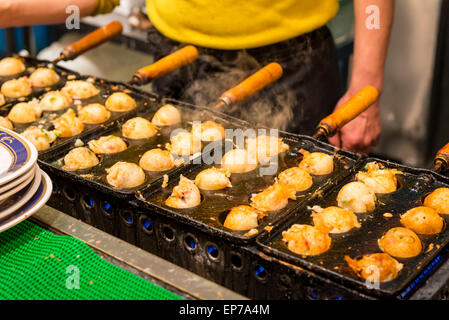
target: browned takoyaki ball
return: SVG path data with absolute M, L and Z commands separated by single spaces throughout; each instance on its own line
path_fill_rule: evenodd
M 279 181 L 284 183 L 292 187 L 297 192 L 301 192 L 306 190 L 310 188 L 313 184 L 313 180 L 310 174 L 306 171 L 298 167 L 293 167 L 285 170 L 279 174 L 278 179 Z
M 125 112 L 130 111 L 136 108 L 136 103 L 134 99 L 130 96 L 127 94 L 123 92 L 115 92 L 109 96 L 105 102 L 105 107 L 109 110 L 115 112 Z
M 161 127 L 162 126 L 169 126 L 177 124 L 181 122 L 181 114 L 179 110 L 175 107 L 173 105 L 167 104 L 157 110 L 152 119 L 152 123 L 157 126 Z
M 258 224 L 258 220 L 262 219 L 267 214 L 264 212 L 256 209 L 250 206 L 245 205 L 241 205 L 231 209 L 229 213 L 228 213 L 224 222 L 224 227 L 228 228 L 232 230 L 238 230 L 242 231 L 257 228 Z
M 332 241 L 328 234 L 319 230 L 313 226 L 305 225 L 294 224 L 286 231 L 282 232 L 283 241 L 287 243 L 288 249 L 293 252 L 301 255 L 305 255 L 309 256 L 321 254 L 329 250 Z
M 426 206 L 434 209 L 440 214 L 449 214 L 449 188 L 439 188 L 435 190 L 425 198 L 424 202 L 424 206 Z
M 154 125 L 148 120 L 144 118 L 140 117 L 135 117 L 125 122 L 122 127 L 122 133 L 124 137 L 131 139 L 145 139 L 150 138 L 156 134 L 159 128 Z
M 48 131 L 44 129 L 39 128 L 35 126 L 29 126 L 21 135 L 23 136 L 27 139 L 35 146 L 38 151 L 41 151 L 49 149 L 51 144 L 55 141 L 57 137 L 53 131 Z
M 106 179 L 109 184 L 118 189 L 134 188 L 143 184 L 145 180 L 145 174 L 143 170 L 137 164 L 126 162 L 118 162 L 110 168 L 106 169 L 107 175 Z
M 9 76 L 18 74 L 24 72 L 26 68 L 24 63 L 23 63 L 21 59 L 12 57 L 7 57 L 0 60 L 0 76 Z
M 368 280 L 372 282 L 387 282 L 392 280 L 396 278 L 403 267 L 403 265 L 389 255 L 385 253 L 376 253 L 374 254 L 369 254 L 365 255 L 359 260 L 355 260 L 349 257 L 350 256 L 345 256 L 345 259 L 351 269 L 356 273 L 358 277 Z
M 192 134 L 200 136 L 200 139 L 204 141 L 216 141 L 221 140 L 225 138 L 225 131 L 224 127 L 220 124 L 216 122 L 212 121 L 207 121 L 199 123 L 194 123 L 192 126 Z
M 200 192 L 198 188 L 193 181 L 181 175 L 179 184 L 173 188 L 172 194 L 166 199 L 165 204 L 171 207 L 181 209 L 185 209 L 194 207 L 198 206 L 201 202 L 201 196 Z
M 396 174 L 400 174 L 401 172 L 395 169 L 386 169 L 382 168 L 378 163 L 372 162 L 366 165 L 367 172 L 363 171 L 358 172 L 356 176 L 356 180 L 362 182 L 370 189 L 375 193 L 381 193 L 379 194 L 390 193 L 396 191 L 398 183 L 397 181 Z
M 341 188 L 337 196 L 338 206 L 356 213 L 363 213 L 372 211 L 375 207 L 376 203 L 376 196 L 366 185 L 361 182 L 350 182 Z
M 440 233 L 444 225 L 444 221 L 439 215 L 435 209 L 423 206 L 421 206 L 408 210 L 405 214 L 401 215 L 401 223 L 406 227 L 414 231 L 419 234 L 429 235 L 434 234 Z
M 63 138 L 70 137 L 80 134 L 84 129 L 84 125 L 80 119 L 76 117 L 75 113 L 73 109 L 67 109 L 69 110 L 53 121 L 54 126 L 57 133 Z
M 47 87 L 52 86 L 59 82 L 60 78 L 58 74 L 52 69 L 48 68 L 38 68 L 30 75 L 29 79 L 33 87 Z
M 146 151 L 139 161 L 139 165 L 145 170 L 155 172 L 167 171 L 175 167 L 175 163 L 174 159 L 172 155 L 168 150 L 164 150 L 157 148 Z
M 170 143 L 170 151 L 175 154 L 181 156 L 185 156 L 192 155 L 196 153 L 201 152 L 202 148 L 202 144 L 200 139 L 189 132 L 180 132 L 171 138 Z
M 257 163 L 257 159 L 248 153 L 247 149 L 233 149 L 225 154 L 222 158 L 221 164 L 222 168 L 229 170 L 232 173 L 243 173 L 251 171 L 257 168 L 258 164 Z
M 26 97 L 32 93 L 32 87 L 30 82 L 28 78 L 26 77 L 22 77 L 18 79 L 14 79 L 4 82 L 1 87 L 1 92 L 5 97 L 14 98 Z
M 78 115 L 81 121 L 85 124 L 98 124 L 103 123 L 110 119 L 111 115 L 111 112 L 107 110 L 104 106 L 98 103 L 92 103 L 94 104 L 90 104 L 86 105 L 79 110 Z
M 43 96 L 39 103 L 40 106 L 42 110 L 47 111 L 55 111 L 62 110 L 68 107 L 72 104 L 72 99 L 68 95 L 63 93 L 59 91 L 50 91 Z
M 290 186 L 282 182 L 278 181 L 272 185 L 261 192 L 256 194 L 252 194 L 250 205 L 256 208 L 263 211 L 275 211 L 280 210 L 287 206 L 288 203 L 288 199 L 296 200 L 296 191 Z
M 112 154 L 116 153 L 121 152 L 127 149 L 127 145 L 125 141 L 121 138 L 113 135 L 109 135 L 107 136 L 103 136 L 98 139 L 89 141 L 88 144 L 89 148 L 96 154 Z
M 348 210 L 333 206 L 324 209 L 319 212 L 315 212 L 312 214 L 314 225 L 316 228 L 324 232 L 333 233 L 344 233 L 349 231 L 354 228 L 360 228 L 360 225 L 356 216 L 354 213 Z
M 98 94 L 99 90 L 91 83 L 87 81 L 79 80 L 75 80 L 71 81 L 68 81 L 65 85 L 60 91 L 68 95 L 73 99 L 86 99 L 94 96 Z
M 313 175 L 326 175 L 332 173 L 334 169 L 334 160 L 333 156 L 323 153 L 319 152 L 315 152 L 311 153 L 302 149 L 301 152 L 303 154 L 303 158 L 298 166 Z
M 406 228 L 400 227 L 389 229 L 378 241 L 379 248 L 383 251 L 389 254 L 394 257 L 399 258 L 408 258 L 416 256 L 420 254 L 422 250 L 422 245 L 420 240 L 418 236 L 411 230 Z
M 205 190 L 219 190 L 224 189 L 228 187 L 233 187 L 229 179 L 231 174 L 228 170 L 221 168 L 216 168 L 212 167 L 214 168 L 209 168 L 202 171 L 197 175 L 195 179 L 195 183 L 200 189 Z
M 15 123 L 28 123 L 33 122 L 39 119 L 42 115 L 42 111 L 38 105 L 34 103 L 30 102 L 22 102 L 15 105 L 10 111 L 8 115 L 9 120 Z
M 275 136 L 265 135 L 260 135 L 253 138 L 248 138 L 246 143 L 248 152 L 260 162 L 262 163 L 268 161 L 270 158 L 288 150 L 289 150 L 289 145 L 283 142 L 283 139 Z
M 83 147 L 79 147 L 71 150 L 64 158 L 64 166 L 62 167 L 64 170 L 73 171 L 87 169 L 91 168 L 95 166 L 99 163 L 99 159 L 97 157 L 92 151 L 87 148 Z

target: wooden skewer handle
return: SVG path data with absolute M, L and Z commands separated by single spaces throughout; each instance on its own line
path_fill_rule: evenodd
M 333 113 L 320 121 L 315 136 L 317 138 L 325 136 L 326 138 L 332 136 L 342 128 L 346 124 L 358 116 L 378 100 L 379 94 L 378 90 L 372 86 L 367 86 L 362 89 L 352 97 Z
M 276 63 L 271 63 L 266 66 L 247 78 L 242 82 L 238 85 L 227 91 L 222 94 L 219 100 L 224 102 L 227 105 L 240 102 L 251 96 L 277 80 L 282 76 L 283 70 L 280 64 Z
M 142 68 L 138 70 L 131 81 L 132 84 L 138 84 L 142 85 L 157 78 L 161 77 L 190 63 L 194 61 L 198 56 L 198 50 L 193 46 L 189 45 L 163 58 L 152 64 Z
M 442 172 L 447 171 L 448 168 L 449 170 L 449 143 L 442 148 L 438 151 L 435 157 L 434 162 L 434 171 L 438 172 Z
M 118 21 L 114 21 L 110 23 L 95 30 L 76 42 L 69 45 L 65 47 L 61 53 L 60 57 L 55 60 L 55 62 L 62 60 L 72 60 L 87 51 L 98 46 L 103 43 L 118 35 L 122 33 L 123 28 L 122 24 Z

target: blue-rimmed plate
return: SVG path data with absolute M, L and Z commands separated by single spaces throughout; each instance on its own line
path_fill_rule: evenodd
M 1 220 L 8 216 L 12 213 L 19 209 L 29 201 L 34 195 L 37 191 L 41 183 L 42 177 L 41 171 L 37 166 L 35 173 L 34 179 L 24 188 L 18 192 L 11 196 L 6 200 L 0 204 L 0 220 Z
M 36 148 L 22 136 L 15 132 L 4 128 L 0 128 L 0 187 L 10 182 L 19 177 L 31 169 L 36 164 L 38 153 Z
M 50 197 L 52 192 L 52 183 L 49 177 L 45 172 L 41 171 L 42 180 L 39 187 L 37 191 L 34 195 L 26 204 L 6 218 L 0 221 L 0 232 L 4 231 L 14 226 L 19 223 L 28 218 L 36 212 L 43 207 Z

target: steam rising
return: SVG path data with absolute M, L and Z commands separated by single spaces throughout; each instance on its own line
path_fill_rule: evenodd
M 188 84 L 183 98 L 201 106 L 213 106 L 218 100 L 222 93 L 237 85 L 246 78 L 263 67 L 255 58 L 251 56 L 245 51 L 224 53 L 223 62 L 218 61 L 215 57 L 208 55 L 202 55 L 199 59 L 206 63 L 201 63 L 197 78 Z M 245 101 L 222 111 L 257 125 L 286 130 L 288 125 L 293 119 L 292 107 L 296 102 L 296 98 L 293 92 L 286 84 L 285 75 L 275 83 L 270 85 Z

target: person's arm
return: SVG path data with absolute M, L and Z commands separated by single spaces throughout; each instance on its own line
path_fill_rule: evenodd
M 394 4 L 394 0 L 354 0 L 355 31 L 354 46 L 353 65 L 351 79 L 349 87 L 347 91 L 337 104 L 337 108 L 366 85 L 371 85 L 377 88 L 381 94 L 383 87 L 383 75 L 389 39 L 393 20 Z M 381 132 L 381 124 L 380 117 L 379 102 L 377 102 L 366 111 L 342 128 L 340 133 L 330 139 L 331 143 L 342 148 L 365 154 L 369 153 L 371 147 L 377 143 Z M 371 29 L 367 27 L 366 22 L 370 14 L 366 12 L 366 8 L 373 5 L 379 7 L 379 29 Z
M 81 17 L 98 14 L 111 12 L 115 6 L 119 5 L 120 0 L 0 0 L 0 28 L 19 26 L 26 26 L 42 24 L 50 24 L 63 23 L 70 14 L 66 12 L 66 8 L 71 5 L 75 5 L 79 8 Z

